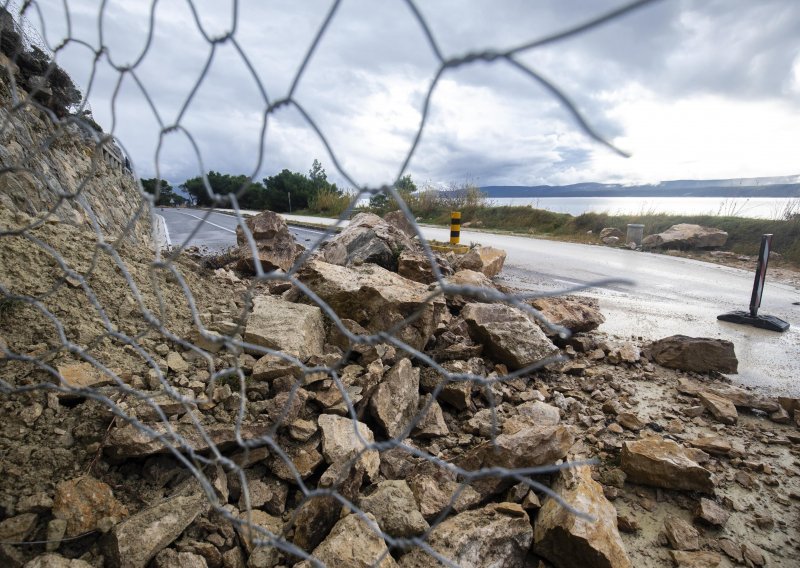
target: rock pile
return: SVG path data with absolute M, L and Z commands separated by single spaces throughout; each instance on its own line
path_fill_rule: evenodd
M 398 274 L 401 264 L 381 266 L 366 259 L 382 259 L 391 230 L 370 217 L 298 272 L 298 279 L 337 314 L 335 319 L 297 288 L 256 284 L 247 320 L 236 323 L 232 307 L 205 312 L 224 341 L 215 352 L 163 338 L 150 344 L 161 373 L 132 366 L 119 374 L 135 393 L 117 383 L 93 383 L 93 394 L 105 396 L 126 419 L 116 418 L 84 391 L 26 393 L 7 399 L 1 417 L 0 566 L 209 567 L 213 568 L 314 566 L 312 558 L 329 566 L 433 567 L 440 558 L 461 567 L 685 566 L 794 564 L 798 562 L 796 517 L 800 495 L 800 400 L 770 398 L 727 383 L 718 373 L 735 371 L 735 355 L 725 348 L 721 365 L 698 366 L 694 358 L 661 348 L 606 336 L 595 329 L 604 319 L 589 302 L 573 299 L 549 299 L 511 305 L 494 301 L 480 291 L 499 292 L 491 276 L 496 256 L 476 254 L 482 263 L 455 272 L 445 284 L 415 281 Z M 72 368 L 56 359 L 77 387 L 96 377 L 92 366 Z M 564 339 L 536 318 L 542 315 L 576 334 Z M 446 288 L 450 282 L 470 283 L 471 288 Z M 36 468 L 48 468 L 52 478 L 42 479 Z M 442 256 L 441 266 L 460 267 Z M 344 251 L 339 263 L 326 257 Z

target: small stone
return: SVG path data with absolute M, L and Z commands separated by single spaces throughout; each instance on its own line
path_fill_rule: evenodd
M 738 413 L 734 404 L 729 400 L 713 393 L 704 391 L 697 394 L 703 404 L 717 420 L 725 424 L 731 425 L 736 423 L 738 419 Z
M 26 513 L 8 518 L 0 522 L 0 541 L 19 542 L 24 542 L 34 533 L 38 519 L 38 515 L 34 513 Z
M 620 412 L 616 418 L 618 423 L 623 427 L 627 429 L 632 431 L 637 432 L 641 430 L 645 427 L 645 423 L 639 419 L 637 415 L 629 412 Z
M 720 539 L 718 543 L 722 551 L 733 560 L 738 563 L 743 563 L 744 560 L 741 547 L 736 544 L 728 539 Z
M 730 442 L 723 438 L 716 436 L 707 436 L 709 437 L 698 438 L 688 441 L 689 444 L 694 447 L 714 455 L 725 455 L 729 454 L 732 448 Z
M 67 522 L 62 519 L 53 519 L 48 522 L 46 541 L 47 539 L 46 550 L 49 552 L 54 552 L 60 547 L 62 539 L 64 538 L 67 526 Z
M 111 517 L 117 522 L 128 516 L 128 511 L 114 496 L 110 486 L 89 476 L 85 476 L 59 483 L 56 487 L 53 509 L 53 516 L 67 521 L 66 536 L 73 537 L 94 530 L 98 527 L 98 521 L 105 517 Z
M 620 531 L 631 534 L 640 531 L 640 526 L 636 520 L 626 515 L 618 513 L 617 518 L 617 526 Z
M 730 515 L 730 513 L 724 509 L 715 502 L 706 498 L 701 498 L 699 503 L 695 511 L 695 516 L 696 520 L 700 521 L 713 526 L 721 527 L 726 523 Z
M 745 560 L 750 562 L 753 566 L 760 567 L 766 565 L 766 560 L 763 551 L 759 548 L 749 543 L 745 543 L 741 545 L 742 554 Z
M 379 483 L 376 491 L 369 495 L 360 499 L 359 506 L 363 511 L 374 515 L 381 530 L 394 537 L 410 537 L 417 536 L 428 530 L 429 526 L 421 514 L 413 493 L 405 480 L 388 480 Z
M 674 565 L 678 568 L 716 568 L 722 561 L 722 557 L 715 552 L 703 551 L 692 552 L 671 550 L 670 552 Z
M 688 523 L 678 517 L 672 515 L 668 515 L 665 520 L 664 526 L 666 535 L 669 542 L 673 549 L 678 550 L 698 550 L 700 547 L 698 531 Z
M 177 373 L 184 373 L 190 369 L 189 364 L 178 352 L 172 351 L 167 354 L 167 367 L 171 370 Z
M 607 428 L 608 431 L 618 435 L 624 433 L 624 430 L 621 425 L 615 422 L 614 422 L 610 424 L 609 424 Z

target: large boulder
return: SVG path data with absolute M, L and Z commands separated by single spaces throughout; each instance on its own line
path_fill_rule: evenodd
M 732 342 L 725 340 L 709 338 L 694 338 L 681 335 L 674 335 L 651 343 L 645 350 L 646 355 L 655 362 L 665 367 L 687 371 L 702 373 L 717 371 L 721 373 L 737 373 L 738 363 Z
M 711 248 L 724 246 L 727 241 L 728 233 L 719 229 L 690 224 L 678 224 L 672 226 L 664 232 L 647 236 L 642 241 L 643 247 L 680 248 Z
M 472 270 L 480 272 L 490 278 L 498 275 L 502 269 L 507 255 L 505 251 L 491 247 L 484 247 L 478 246 L 472 248 L 455 262 L 455 270 Z
M 334 310 L 340 318 L 353 320 L 371 333 L 392 331 L 396 337 L 416 349 L 422 350 L 431 337 L 445 310 L 444 299 L 432 298 L 427 286 L 413 282 L 375 265 L 365 265 L 348 268 L 316 260 L 308 263 L 301 271 L 297 277 Z M 402 325 L 403 320 L 412 316 L 414 320 Z
M 591 478 L 591 470 L 587 465 L 562 470 L 552 490 L 578 511 L 590 516 L 591 520 L 576 515 L 565 508 L 552 497 L 548 496 L 537 516 L 534 534 L 534 549 L 536 553 L 546 558 L 558 568 L 581 566 L 589 568 L 628 568 L 632 566 L 617 529 L 616 509 L 604 496 L 602 486 Z
M 304 361 L 313 355 L 322 356 L 325 336 L 321 309 L 315 306 L 291 303 L 274 296 L 265 295 L 254 298 L 252 312 L 248 318 L 244 334 L 245 342 L 294 355 Z
M 594 330 L 606 320 L 597 307 L 597 301 L 588 298 L 566 297 L 545 297 L 531 300 L 530 304 L 539 311 L 552 324 L 561 326 L 575 333 Z
M 468 292 L 458 293 L 448 290 L 445 295 L 448 305 L 458 309 L 469 303 L 476 302 L 485 302 L 489 299 L 483 296 L 480 289 L 485 289 L 492 292 L 497 291 L 497 288 L 491 280 L 483 273 L 467 269 L 462 269 L 452 275 L 447 277 L 445 282 L 447 286 L 470 287 L 474 289 Z
M 324 247 L 322 253 L 323 260 L 329 263 L 344 266 L 365 263 L 373 263 L 392 271 L 397 271 L 398 257 L 401 252 L 407 250 L 415 250 L 417 246 L 406 233 L 376 215 L 369 213 L 362 213 L 355 216 L 344 230 L 329 241 Z
M 519 504 L 512 503 L 492 503 L 480 509 L 467 511 L 447 519 L 435 527 L 426 540 L 431 548 L 454 565 L 464 568 L 522 568 L 527 565 L 526 560 L 533 536 L 533 531 L 528 515 Z M 404 568 L 425 568 L 439 564 L 434 558 L 424 551 L 418 548 L 400 558 L 399 565 Z
M 289 270 L 294 262 L 297 250 L 295 240 L 282 217 L 271 211 L 266 211 L 245 220 L 245 222 L 255 241 L 258 257 L 265 271 L 271 271 L 276 269 Z M 236 233 L 238 247 L 237 252 L 239 259 L 236 267 L 243 271 L 255 273 L 255 265 L 252 252 L 241 226 L 237 226 Z
M 524 368 L 557 353 L 558 349 L 527 313 L 517 308 L 501 304 L 470 303 L 463 308 L 461 315 L 469 326 L 469 332 L 473 340 L 484 345 L 486 351 L 499 362 L 506 364 L 512 370 Z
M 624 442 L 621 454 L 621 467 L 630 482 L 669 489 L 690 490 L 713 494 L 714 490 L 714 483 L 711 472 L 701 466 L 692 459 L 684 447 L 673 441 L 659 438 L 647 438 L 639 440 Z

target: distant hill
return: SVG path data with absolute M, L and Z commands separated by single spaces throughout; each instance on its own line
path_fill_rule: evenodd
M 527 198 L 550 197 L 772 197 L 800 197 L 800 175 L 764 178 L 751 178 L 716 180 L 682 180 L 662 181 L 657 184 L 633 185 L 595 183 L 590 182 L 559 186 L 544 185 L 534 186 L 485 186 L 480 188 L 490 198 Z

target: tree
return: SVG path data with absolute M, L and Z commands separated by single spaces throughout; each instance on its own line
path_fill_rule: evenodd
M 309 177 L 316 191 L 318 191 L 327 185 L 327 176 L 325 171 L 320 162 L 316 159 L 314 159 L 311 169 L 309 171 Z
M 266 202 L 269 209 L 276 212 L 287 212 L 291 210 L 306 209 L 316 192 L 312 180 L 300 173 L 294 172 L 284 168 L 279 174 L 264 179 L 263 183 L 266 190 Z
M 184 205 L 188 200 L 181 195 L 174 192 L 174 188 L 166 181 L 155 178 L 141 180 L 142 186 L 145 191 L 155 196 L 155 205 L 160 206 Z
M 398 203 L 385 192 L 381 192 L 373 195 L 370 199 L 370 207 L 382 214 L 388 211 L 398 209 Z M 417 186 L 413 181 L 410 174 L 406 174 L 397 181 L 394 186 L 397 191 L 403 200 L 410 206 L 412 194 L 417 191 Z
M 237 196 L 239 206 L 246 209 L 262 209 L 266 207 L 266 200 L 265 189 L 260 183 L 251 181 L 247 175 L 237 175 L 223 174 L 210 170 L 206 175 L 206 179 L 210 188 L 218 197 L 217 201 L 210 195 L 204 183 L 203 178 L 199 176 L 186 180 L 181 186 L 192 198 L 195 204 L 199 206 L 225 205 L 231 202 L 226 199 L 219 200 L 219 196 L 226 196 L 232 194 Z

